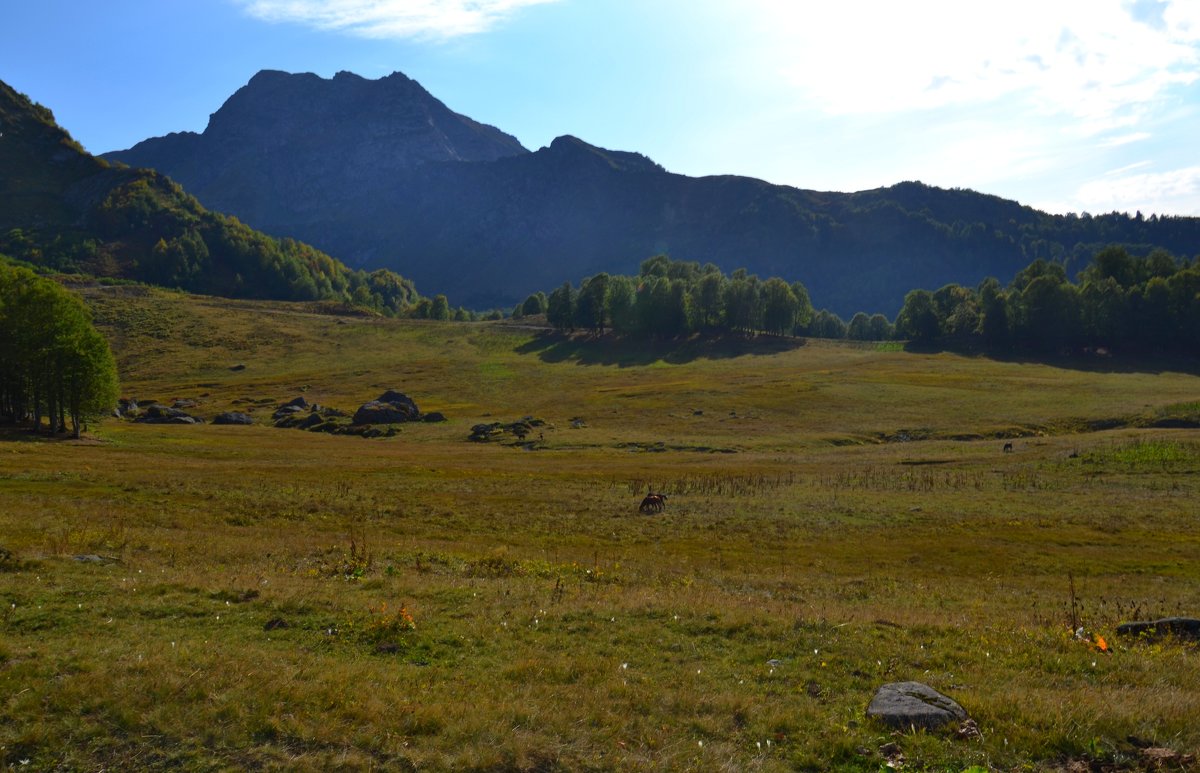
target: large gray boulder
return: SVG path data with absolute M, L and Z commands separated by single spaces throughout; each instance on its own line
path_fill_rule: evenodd
M 421 416 L 420 412 L 415 403 L 410 397 L 394 390 L 388 390 L 377 399 L 363 404 L 355 413 L 352 421 L 354 425 L 401 423 L 420 420 Z
M 916 728 L 935 729 L 950 723 L 966 721 L 968 713 L 956 702 L 925 684 L 911 681 L 886 684 L 880 687 L 867 708 L 867 715 L 893 728 L 902 729 Z

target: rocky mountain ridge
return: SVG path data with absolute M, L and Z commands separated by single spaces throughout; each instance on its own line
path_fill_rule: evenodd
M 177 180 L 209 207 L 230 213 L 272 234 L 303 239 L 359 267 L 390 267 L 461 304 L 478 308 L 510 306 L 527 294 L 602 271 L 632 273 L 642 260 L 656 253 L 805 282 L 815 302 L 847 316 L 860 309 L 895 314 L 907 289 L 957 283 L 972 285 L 992 274 L 1005 282 L 1033 259 L 1082 260 L 1103 244 L 1121 243 L 1140 253 L 1159 246 L 1185 256 L 1200 251 L 1200 218 L 1060 217 L 975 191 L 941 189 L 913 182 L 857 193 L 817 192 L 736 176 L 688 177 L 671 173 L 642 154 L 601 149 L 569 135 L 531 153 L 513 137 L 451 111 L 411 79 L 399 73 L 374 81 L 344 72 L 328 80 L 309 74 L 262 72 L 214 113 L 204 133 L 167 135 L 106 156 L 132 165 L 153 167 Z

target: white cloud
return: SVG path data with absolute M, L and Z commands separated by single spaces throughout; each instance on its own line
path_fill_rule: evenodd
M 554 2 L 558 0 L 235 0 L 253 17 L 272 22 L 292 22 L 369 38 L 403 38 L 444 39 L 483 32 L 522 8 Z
M 1076 209 L 1099 213 L 1114 211 L 1172 212 L 1181 214 L 1200 215 L 1200 166 L 1193 166 L 1165 172 L 1150 172 L 1138 174 L 1121 174 L 1087 182 L 1080 186 L 1075 196 Z
M 1174 0 L 1168 4 L 1111 0 L 1016 0 L 987 4 L 957 0 L 912 0 L 903 3 L 844 0 L 834 3 L 796 2 L 792 0 L 743 0 L 750 23 L 756 24 L 768 59 L 813 106 L 831 115 L 887 113 L 985 104 L 1007 96 L 1020 95 L 1032 114 L 1071 117 L 1079 134 L 1089 137 L 1136 124 L 1143 112 L 1172 86 L 1189 84 L 1200 78 L 1200 5 L 1192 0 Z
M 1114 148 L 1151 139 L 1152 135 L 1147 132 L 1135 132 L 1127 134 L 1109 137 L 1099 142 L 1099 147 L 1104 148 Z

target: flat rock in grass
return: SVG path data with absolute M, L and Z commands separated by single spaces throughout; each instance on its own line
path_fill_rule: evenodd
M 219 414 L 211 422 L 215 425 L 250 425 L 254 423 L 252 418 L 248 415 L 244 413 L 231 411 Z
M 1125 623 L 1118 626 L 1116 630 L 1118 635 L 1125 636 L 1141 636 L 1152 639 L 1159 639 L 1169 636 L 1174 636 L 1181 639 L 1200 640 L 1200 619 L 1180 617 L 1173 617 L 1150 621 L 1140 621 Z
M 272 414 L 272 418 L 277 421 L 289 417 L 304 413 L 305 409 L 304 407 L 293 405 L 286 405 L 280 407 Z
M 871 701 L 866 712 L 868 716 L 876 719 L 891 727 L 903 730 L 911 728 L 935 729 L 951 723 L 962 722 L 968 718 L 967 712 L 956 702 L 925 684 L 917 682 L 896 682 L 881 686 Z

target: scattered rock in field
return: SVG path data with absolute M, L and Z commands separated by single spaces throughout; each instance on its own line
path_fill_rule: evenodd
M 273 420 L 278 421 L 296 416 L 304 412 L 304 408 L 299 406 L 291 405 L 286 405 L 278 408 L 272 415 Z
M 583 418 L 579 417 L 575 417 L 570 420 L 570 426 L 574 429 L 586 428 L 587 425 Z
M 426 414 L 422 417 L 422 421 L 429 423 L 445 422 L 448 419 L 440 412 L 435 411 Z
M 481 423 L 472 426 L 470 435 L 468 439 L 473 442 L 487 442 L 498 437 L 503 431 L 500 423 Z
M 235 372 L 242 371 L 246 369 L 246 365 L 243 363 L 237 363 L 229 367 L 229 370 Z
M 364 404 L 354 413 L 353 421 L 354 425 L 400 423 L 419 420 L 421 416 L 419 409 L 413 400 L 406 395 L 394 390 L 388 390 L 377 399 Z
M 378 643 L 373 650 L 377 654 L 397 654 L 400 650 L 400 645 L 395 642 L 387 641 Z
M 282 618 L 274 618 L 264 623 L 264 631 L 271 631 L 290 627 L 288 623 Z
M 250 425 L 254 423 L 252 418 L 248 415 L 244 413 L 231 411 L 219 414 L 211 422 L 215 425 Z
M 190 415 L 181 409 L 169 407 L 156 403 L 144 409 L 134 421 L 138 423 L 163 424 L 203 424 L 204 420 Z
M 1116 630 L 1118 635 L 1125 636 L 1139 636 L 1153 640 L 1161 639 L 1170 636 L 1191 640 L 1200 640 L 1200 619 L 1179 617 L 1173 617 L 1150 621 L 1140 621 L 1125 623 L 1118 626 Z
M 116 563 L 121 560 L 112 556 L 106 556 L 95 554 L 82 554 L 72 556 L 73 560 L 83 563 L 96 563 L 101 564 Z
M 170 407 L 180 410 L 184 410 L 197 407 L 198 403 L 194 400 L 190 399 L 175 399 Z
M 307 417 L 301 420 L 296 424 L 296 428 L 304 430 L 311 430 L 325 423 L 325 419 L 321 414 L 314 412 L 310 412 Z
M 960 723 L 968 719 L 967 713 L 957 702 L 920 682 L 896 682 L 881 686 L 871 701 L 866 712 L 868 716 L 877 719 L 890 727 L 902 730 L 913 728 L 936 729 L 944 725 L 955 722 Z
M 520 420 L 509 423 L 498 422 L 477 424 L 472 427 L 468 440 L 475 442 L 488 442 L 501 440 L 510 435 L 516 438 L 518 442 L 522 441 L 532 432 L 534 427 L 546 426 L 546 421 L 532 417 L 526 417 Z
M 286 407 L 297 407 L 301 409 L 307 408 L 309 404 L 303 396 L 299 396 L 285 403 L 280 406 L 281 408 Z

